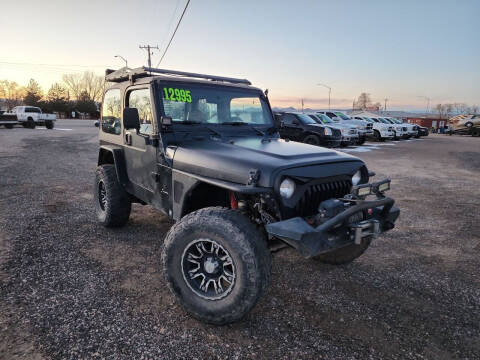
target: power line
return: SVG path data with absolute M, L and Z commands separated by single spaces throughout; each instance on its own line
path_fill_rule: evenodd
M 190 2 L 190 0 L 188 0 L 180 18 L 169 42 L 157 65 L 157 67 L 159 66 L 165 55 L 176 33 L 181 22 L 188 7 Z

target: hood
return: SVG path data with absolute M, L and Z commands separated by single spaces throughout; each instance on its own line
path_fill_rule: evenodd
M 255 169 L 260 171 L 260 177 L 258 185 L 262 187 L 272 187 L 277 174 L 286 169 L 334 163 L 357 162 L 359 167 L 363 165 L 362 161 L 355 157 L 338 151 L 321 147 L 279 139 L 263 140 L 259 137 L 249 137 L 245 138 L 234 138 L 230 141 L 220 140 L 213 138 L 206 138 L 199 140 L 190 140 L 183 142 L 177 147 L 173 159 L 173 169 L 179 170 L 198 175 L 246 185 L 250 176 L 250 171 Z M 315 176 L 322 177 L 321 167 L 317 166 Z
M 340 120 L 341 123 L 343 123 L 355 126 L 356 127 L 358 125 L 362 126 L 362 128 L 365 128 L 367 126 L 367 122 L 362 120 L 352 119 L 348 119 L 350 120 Z

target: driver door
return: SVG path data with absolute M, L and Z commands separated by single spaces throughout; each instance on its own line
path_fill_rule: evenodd
M 134 129 L 124 129 L 123 139 L 124 143 L 124 151 L 127 174 L 129 179 L 133 186 L 133 192 L 139 198 L 149 203 L 153 203 L 158 200 L 157 182 L 158 164 L 157 158 L 158 150 L 158 141 L 152 141 L 152 136 L 156 134 L 157 129 L 153 121 L 153 112 L 150 87 L 145 87 L 127 88 L 124 107 L 137 108 L 140 120 L 140 128 L 138 132 Z

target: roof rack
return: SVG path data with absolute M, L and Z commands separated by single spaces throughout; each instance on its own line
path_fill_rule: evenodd
M 109 82 L 120 82 L 128 80 L 133 80 L 136 78 L 151 76 L 152 73 L 161 74 L 204 79 L 214 81 L 234 83 L 251 85 L 250 81 L 246 79 L 242 79 L 210 75 L 194 73 L 179 71 L 146 67 L 142 66 L 142 67 L 132 69 L 125 67 L 115 71 L 108 69 L 105 72 L 105 80 Z

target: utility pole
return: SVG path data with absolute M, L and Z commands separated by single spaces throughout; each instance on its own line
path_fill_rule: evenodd
M 387 107 L 387 103 L 388 99 L 386 97 L 384 100 L 384 111 L 386 111 Z
M 150 50 L 155 49 L 159 50 L 158 44 L 157 46 L 153 46 L 147 45 L 145 46 L 139 46 L 140 50 L 141 49 L 147 50 L 148 58 L 148 67 L 151 68 L 151 55 L 153 55 L 153 51 Z

